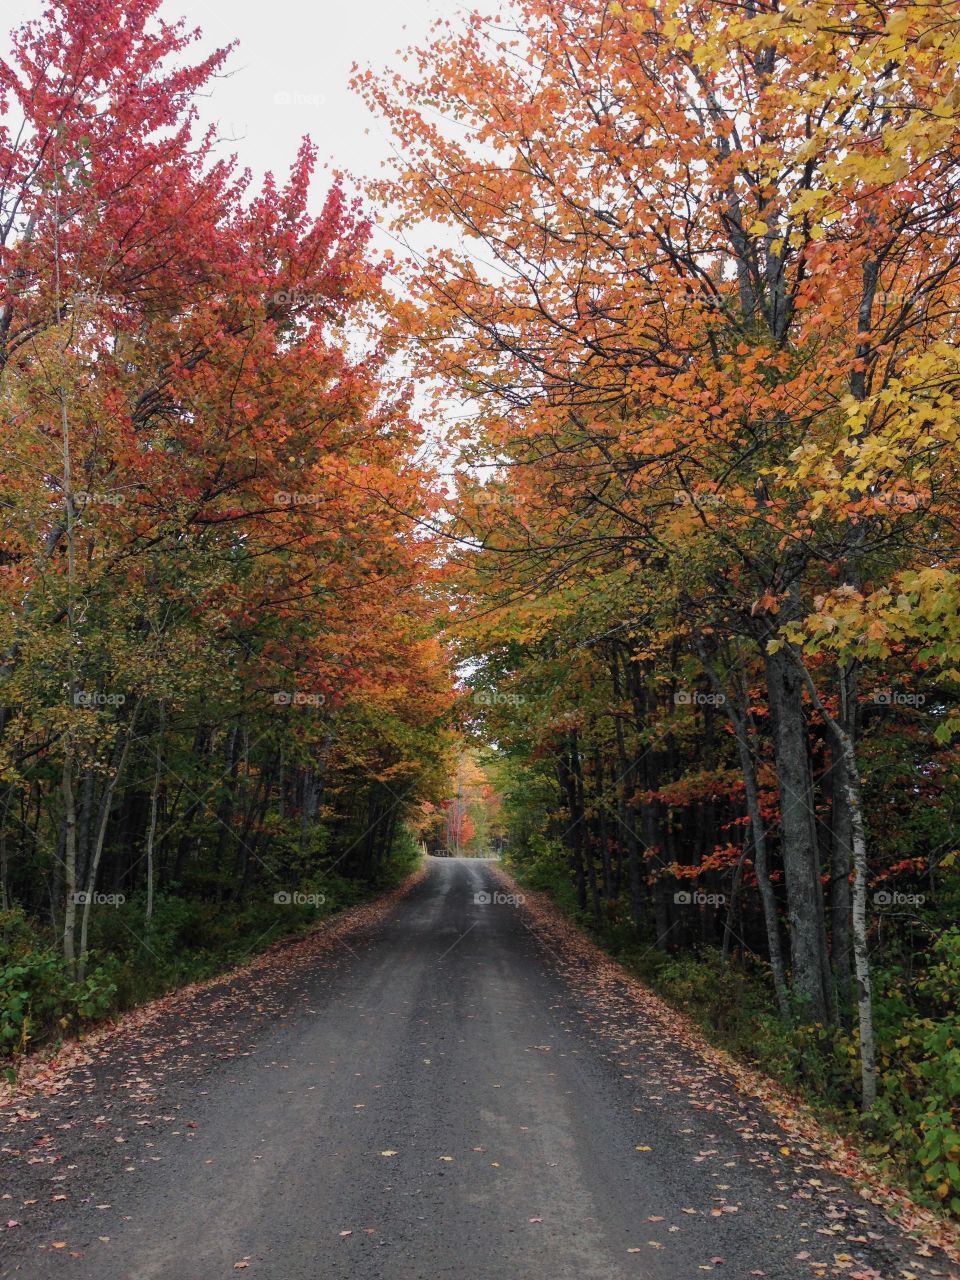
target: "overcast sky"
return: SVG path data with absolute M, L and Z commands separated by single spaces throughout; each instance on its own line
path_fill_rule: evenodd
M 375 174 L 390 150 L 385 127 L 368 115 L 360 98 L 347 87 L 353 61 L 378 67 L 394 61 L 396 50 L 422 43 L 436 18 L 452 18 L 469 6 L 458 0 L 277 0 L 166 0 L 163 12 L 170 19 L 181 16 L 202 29 L 204 50 L 240 41 L 230 60 L 231 76 L 215 83 L 213 97 L 199 105 L 203 119 L 217 124 L 221 133 L 236 140 L 230 147 L 257 177 L 270 168 L 279 176 L 286 172 L 305 133 L 313 138 L 326 165 L 365 175 Z M 1 0 L 0 17 L 4 36 L 23 19 L 40 16 L 43 0 Z M 318 207 L 327 183 L 319 177 L 315 192 Z

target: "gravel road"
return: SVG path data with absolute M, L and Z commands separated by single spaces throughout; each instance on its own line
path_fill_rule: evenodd
M 289 961 L 248 980 L 237 974 L 187 1000 L 175 998 L 159 1020 L 119 1035 L 61 1093 L 7 1109 L 3 1157 L 2 1276 L 88 1280 L 210 1280 L 242 1273 L 254 1280 L 690 1280 L 706 1275 L 808 1280 L 812 1275 L 901 1278 L 956 1274 L 936 1251 L 927 1257 L 836 1177 L 812 1178 L 779 1153 L 784 1139 L 751 1102 L 727 1114 L 719 1101 L 732 1087 L 710 1070 L 662 1048 L 661 1035 L 616 1032 L 617 1011 L 590 1009 L 524 911 L 507 899 L 496 869 L 483 861 L 434 859 L 414 889 L 324 953 L 293 949 Z M 696 1096 L 675 1082 L 686 1062 L 700 1083 Z

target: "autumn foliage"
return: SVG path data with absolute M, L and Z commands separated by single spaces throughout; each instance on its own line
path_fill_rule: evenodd
M 955 796 L 958 658 L 958 243 L 960 19 L 953 4 L 829 2 L 770 4 L 521 1 L 500 18 L 442 25 L 396 76 L 359 75 L 360 91 L 392 124 L 400 155 L 394 173 L 371 190 L 398 210 L 398 224 L 433 223 L 437 249 L 409 265 L 409 288 L 419 303 L 421 369 L 468 405 L 455 427 L 462 469 L 453 560 L 472 615 L 455 628 L 478 685 L 502 691 L 480 716 L 512 776 L 521 857 L 570 877 L 579 907 L 599 921 L 626 919 L 645 946 L 668 952 L 716 944 L 725 963 L 760 964 L 784 1017 L 859 1062 L 858 1099 L 921 1134 L 928 1189 L 960 1211 L 960 1127 L 949 1103 L 955 1072 L 926 1094 L 918 1082 L 937 1053 L 930 1035 L 904 1070 L 887 1017 L 878 1047 L 872 985 L 878 970 L 886 1002 L 899 925 L 885 914 L 895 894 L 943 901 L 923 922 L 941 964 L 958 949 L 948 905 L 957 898 L 950 825 L 923 814 L 929 802 Z
M 369 250 L 369 223 L 337 184 L 311 213 L 315 149 L 306 141 L 286 179 L 267 178 L 258 190 L 196 125 L 193 101 L 225 64 L 226 51 L 192 62 L 193 33 L 160 20 L 157 3 L 65 0 L 14 35 L 12 56 L 0 65 L 0 382 L 3 477 L 0 583 L 3 678 L 0 749 L 3 906 L 52 922 L 78 980 L 104 957 L 105 929 L 120 949 L 156 959 L 171 929 L 203 934 L 230 915 L 261 916 L 253 935 L 281 933 L 293 919 L 273 907 L 302 892 L 336 903 L 339 884 L 382 878 L 404 840 L 405 820 L 423 799 L 443 799 L 447 771 L 444 723 L 452 694 L 432 620 L 430 542 L 417 526 L 437 505 L 435 478 L 419 461 L 422 434 L 392 367 L 399 326 Z M 40 1030 L 22 999 L 2 1026 L 3 1048 L 23 1049 Z M 99 901 L 122 898 L 127 943 Z

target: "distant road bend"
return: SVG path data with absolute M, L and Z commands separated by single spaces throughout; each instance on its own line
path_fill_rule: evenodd
M 936 1250 L 927 1257 L 836 1176 L 796 1166 L 775 1126 L 755 1102 L 722 1103 L 735 1087 L 699 1062 L 688 1063 L 696 1089 L 680 1081 L 688 1067 L 651 1031 L 617 1028 L 618 1008 L 592 1007 L 521 909 L 502 898 L 505 887 L 489 862 L 432 859 L 425 875 L 408 894 L 327 953 L 293 957 L 252 985 L 231 977 L 191 999 L 176 997 L 158 1023 L 123 1033 L 57 1096 L 36 1098 L 7 1113 L 3 1146 L 3 1232 L 0 1275 L 85 1280 L 208 1280 L 240 1274 L 256 1280 L 690 1280 L 707 1275 L 803 1280 L 820 1274 L 886 1280 L 957 1274 Z

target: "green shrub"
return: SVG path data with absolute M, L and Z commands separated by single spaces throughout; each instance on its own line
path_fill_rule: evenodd
M 36 929 L 20 911 L 0 912 L 0 1054 L 7 1056 L 21 1054 L 34 1044 L 41 1044 L 86 1020 L 101 1016 L 109 1010 L 116 994 L 112 973 L 116 965 L 100 964 L 80 982 L 73 978 L 58 951 L 51 945 L 38 945 Z
M 872 1144 L 873 1152 L 908 1168 L 914 1166 L 920 1170 L 922 1197 L 960 1214 L 960 1022 L 956 995 L 960 981 L 960 929 L 954 926 L 944 931 L 931 945 L 929 964 L 910 981 L 899 968 L 878 971 L 875 999 L 880 1087 Z
M 570 854 L 559 842 L 535 833 L 530 835 L 522 845 L 508 852 L 505 859 L 508 867 L 526 887 L 548 893 L 566 914 L 585 923 L 576 898 L 576 892 L 570 876 Z

